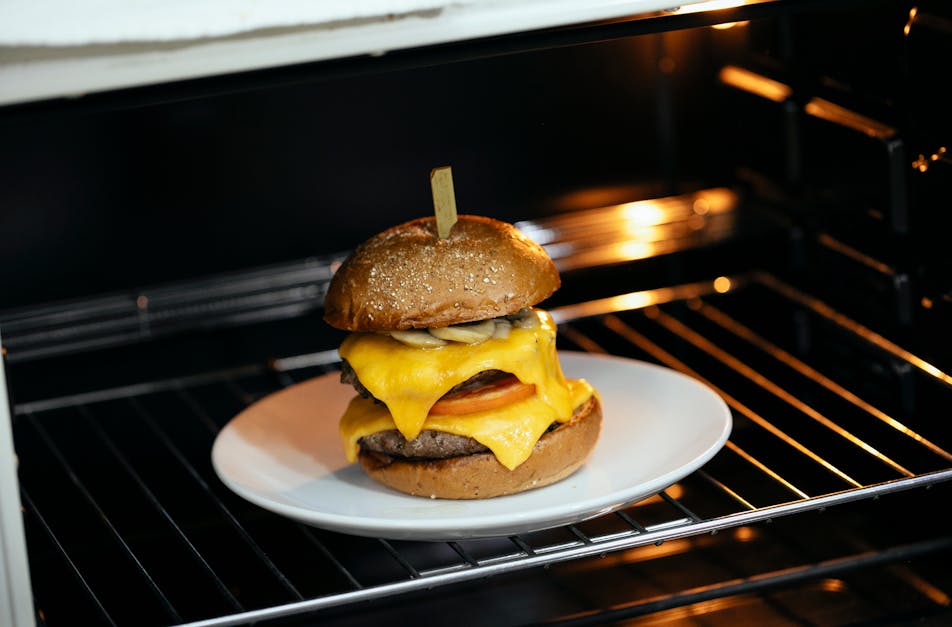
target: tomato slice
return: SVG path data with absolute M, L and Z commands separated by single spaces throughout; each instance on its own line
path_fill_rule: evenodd
M 438 400 L 430 410 L 430 414 L 439 415 L 458 415 L 490 410 L 510 404 L 531 397 L 535 392 L 535 385 L 522 383 L 516 376 L 512 375 L 475 389 L 468 390 L 445 396 Z

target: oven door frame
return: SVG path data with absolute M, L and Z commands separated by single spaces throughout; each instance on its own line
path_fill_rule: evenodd
M 13 446 L 11 414 L 3 361 L 0 361 L 0 624 L 16 627 L 32 627 L 36 624 L 21 505 L 17 476 L 17 458 Z

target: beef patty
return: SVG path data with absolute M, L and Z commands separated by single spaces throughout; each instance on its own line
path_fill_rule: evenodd
M 401 458 L 439 459 L 488 452 L 488 448 L 471 438 L 433 430 L 423 430 L 414 440 L 408 440 L 396 429 L 371 434 L 360 439 L 358 443 L 362 449 Z M 499 370 L 488 370 L 479 373 L 452 388 L 447 395 L 473 389 L 509 376 L 509 373 Z M 352 385 L 361 396 L 379 402 L 361 383 L 352 367 L 345 359 L 342 363 L 340 379 L 342 383 Z

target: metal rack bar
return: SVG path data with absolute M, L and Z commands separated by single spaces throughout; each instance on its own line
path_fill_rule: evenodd
M 780 440 L 819 465 L 854 488 L 862 488 L 863 484 L 849 476 L 834 465 L 813 452 L 810 448 L 784 432 L 722 389 L 706 379 L 668 352 L 620 320 L 617 316 L 609 315 L 602 319 L 603 324 L 668 366 L 695 377 L 720 394 L 731 408 L 741 414 Z M 767 467 L 762 462 L 757 466 Z M 779 473 L 774 472 L 773 475 L 780 477 Z
M 71 557 L 29 495 L 28 491 L 21 486 L 20 493 L 25 511 L 31 514 L 35 519 L 46 536 L 55 547 L 68 565 L 71 572 L 84 590 L 99 613 L 108 624 L 113 626 L 117 625 L 76 564 Z
M 284 589 L 297 599 L 304 599 L 297 589 L 277 567 L 223 502 L 216 496 L 211 488 L 194 467 L 188 461 L 181 451 L 168 436 L 155 422 L 144 407 L 133 397 L 128 400 L 137 413 L 150 429 L 204 492 L 265 566 L 275 577 Z
M 705 520 L 692 524 L 685 524 L 651 530 L 646 533 L 584 545 L 577 545 L 547 554 L 534 553 L 516 561 L 511 561 L 391 583 L 335 595 L 331 595 L 185 624 L 180 627 L 221 627 L 286 616 L 402 594 L 416 590 L 446 585 L 533 568 L 549 564 L 594 556 L 673 539 L 716 532 L 726 528 L 741 526 L 797 513 L 879 496 L 905 489 L 927 486 L 937 482 L 952 480 L 952 469 L 925 474 L 909 479 L 899 479 L 858 489 L 824 495 L 808 500 L 796 501 Z
M 407 572 L 411 579 L 420 579 L 420 574 L 414 566 L 407 560 L 403 556 L 400 552 L 396 550 L 390 542 L 386 539 L 378 538 L 378 541 L 384 548 Z
M 210 576 L 218 589 L 231 607 L 236 611 L 240 611 L 244 609 L 222 580 L 215 572 L 205 558 L 146 484 L 114 442 L 90 414 L 85 405 L 78 405 L 77 409 L 85 419 L 88 426 L 100 439 L 120 464 L 127 475 L 131 477 L 142 494 L 144 494 L 152 507 L 172 529 L 205 572 Z
M 70 481 L 96 513 L 99 519 L 126 556 L 136 567 L 138 574 L 142 577 L 169 617 L 176 621 L 181 621 L 181 617 L 122 535 L 116 528 L 107 515 L 76 473 L 57 445 L 35 417 L 31 415 L 29 422 L 54 457 L 66 473 Z
M 699 300 L 698 305 L 693 309 L 703 316 L 751 344 L 808 378 L 894 429 L 901 435 L 912 439 L 948 461 L 952 461 L 952 454 L 902 423 L 864 400 L 802 361 L 760 335 L 748 327 L 709 303 Z
M 899 473 L 908 477 L 915 476 L 914 472 L 901 465 L 854 434 L 838 425 L 832 420 L 785 390 L 780 386 L 737 358 L 727 352 L 702 335 L 671 315 L 659 310 L 653 310 L 648 317 L 669 331 L 684 339 L 711 356 L 812 419 L 859 448 L 875 459 L 889 466 Z
M 311 528 L 303 524 L 298 524 L 298 527 L 311 543 L 323 554 L 347 580 L 355 590 L 363 589 L 364 587 L 354 576 L 326 546 L 326 545 L 317 538 Z
M 620 518 L 637 533 L 646 533 L 647 529 L 639 523 L 624 510 L 616 510 L 615 515 Z
M 528 557 L 532 557 L 536 555 L 536 551 L 518 536 L 510 536 L 509 539 L 521 551 Z
M 177 395 L 200 421 L 213 436 L 220 428 L 197 401 L 187 387 L 176 387 L 174 391 Z
M 18 416 L 83 405 L 88 405 L 113 400 L 118 400 L 166 391 L 170 391 L 225 381 L 230 378 L 248 376 L 263 372 L 263 367 L 259 363 L 189 376 L 163 379 L 63 396 L 15 404 L 14 415 Z
M 678 499 L 663 491 L 659 496 L 679 514 L 649 528 L 637 522 L 627 510 L 614 513 L 628 528 L 592 537 L 573 524 L 564 528 L 572 538 L 534 546 L 518 535 L 507 538 L 516 550 L 477 558 L 458 542 L 446 543 L 460 561 L 450 560 L 421 571 L 389 541 L 379 539 L 380 557 L 386 554 L 396 560 L 406 574 L 405 579 L 364 586 L 336 555 L 305 525 L 297 523 L 297 528 L 351 585 L 350 590 L 305 598 L 269 557 L 147 409 L 139 396 L 166 391 L 179 398 L 212 436 L 221 428 L 192 392 L 194 386 L 216 384 L 245 404 L 257 400 L 242 387 L 241 379 L 270 375 L 276 388 L 295 383 L 294 371 L 315 367 L 328 371 L 336 365 L 336 355 L 329 351 L 272 361 L 268 364 L 193 377 L 167 380 L 38 402 L 16 408 L 37 427 L 33 412 L 120 399 L 126 400 L 217 509 L 294 600 L 194 622 L 192 626 L 232 625 L 296 614 L 493 576 L 707 533 L 802 512 L 952 480 L 952 467 L 866 485 L 839 471 L 832 460 L 823 458 L 722 389 L 717 388 L 682 360 L 636 329 L 614 312 L 642 310 L 646 323 L 666 334 L 687 329 L 687 336 L 697 332 L 666 312 L 645 308 L 645 299 L 599 301 L 593 309 L 583 304 L 562 310 L 560 334 L 587 351 L 609 353 L 596 339 L 580 330 L 587 319 L 595 330 L 606 330 L 661 363 L 700 379 L 723 396 L 733 410 L 749 419 L 751 423 L 838 479 L 846 488 L 814 496 L 797 486 L 796 478 L 785 476 L 731 440 L 724 450 L 791 495 L 791 500 L 757 507 L 743 495 L 745 485 L 728 485 L 714 476 L 715 468 L 704 468 L 696 475 L 738 507 L 721 517 L 704 519 Z M 148 501 L 154 500 L 127 460 L 118 455 L 119 462 L 145 490 Z M 691 289 L 670 292 L 691 298 L 715 293 L 709 290 Z M 815 377 L 808 377 L 811 382 L 830 389 Z M 701 310 L 711 305 L 699 300 Z M 685 339 L 681 332 L 670 336 Z M 718 358 L 702 348 L 702 353 Z M 716 347 L 731 359 L 737 359 Z
M 769 475 L 776 483 L 783 486 L 799 498 L 809 498 L 809 494 L 798 488 L 783 477 L 778 474 L 754 456 L 729 440 L 726 444 L 727 449 L 733 452 L 744 459 L 750 464 L 765 474 Z
M 946 385 L 952 388 L 952 375 L 946 373 L 934 365 L 903 348 L 867 327 L 839 312 L 821 300 L 803 292 L 788 284 L 771 274 L 763 272 L 753 274 L 754 280 L 760 284 L 832 322 L 880 349 L 906 362 Z
M 545 623 L 550 625 L 577 626 L 612 623 L 677 607 L 682 607 L 706 601 L 738 594 L 749 594 L 789 585 L 796 582 L 822 579 L 863 566 L 901 562 L 932 553 L 952 550 L 952 536 L 925 541 L 823 561 L 819 563 L 764 573 L 752 577 L 730 580 L 661 597 L 643 600 L 625 606 L 578 614 Z
M 580 541 L 584 544 L 592 544 L 592 540 L 582 531 L 575 525 L 568 525 L 567 527 L 570 532 Z
M 465 562 L 467 566 L 474 567 L 480 566 L 478 560 L 472 556 L 457 542 L 453 541 L 447 543 Z
M 326 557 L 351 585 L 356 590 L 365 588 L 337 557 L 316 536 L 311 528 L 301 523 L 296 523 L 297 527 L 307 539 L 320 553 Z M 179 395 L 189 406 L 195 414 L 197 414 L 212 436 L 217 433 L 218 427 L 192 395 L 184 387 L 177 390 Z M 231 377 L 225 381 L 226 385 L 231 392 L 239 396 L 243 400 L 251 398 Z M 274 371 L 278 376 L 280 383 L 285 386 L 293 384 L 293 381 L 285 371 Z
M 686 518 L 695 523 L 702 521 L 703 519 L 686 507 L 678 500 L 670 496 L 666 490 L 663 490 L 658 493 L 662 499 L 676 509 Z
M 700 470 L 696 471 L 698 475 L 703 478 L 716 489 L 725 494 L 732 500 L 736 502 L 748 511 L 755 510 L 757 507 L 745 499 L 734 490 L 722 482 L 714 478 L 711 474 L 701 468 Z

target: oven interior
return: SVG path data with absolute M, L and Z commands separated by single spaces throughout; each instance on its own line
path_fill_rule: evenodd
M 952 304 L 952 279 L 945 243 L 950 176 L 949 125 L 941 102 L 941 62 L 952 43 L 952 13 L 940 2 L 757 2 L 727 10 L 661 13 L 489 40 L 14 106 L 0 110 L 1 330 L 35 622 L 39 625 L 153 625 L 453 623 L 467 624 L 828 625 L 947 624 L 952 617 L 949 526 L 943 508 L 952 476 L 952 430 L 945 414 L 952 397 L 952 352 L 946 331 Z M 577 524 L 515 536 L 445 542 L 418 542 L 346 535 L 303 525 L 256 507 L 232 493 L 217 479 L 208 456 L 215 436 L 239 411 L 266 395 L 340 368 L 336 348 L 343 336 L 321 321 L 322 297 L 336 264 L 363 239 L 393 224 L 431 212 L 427 172 L 452 164 L 460 210 L 509 220 L 545 246 L 561 270 L 563 286 L 546 304 L 559 321 L 559 348 L 647 360 L 700 378 L 726 399 L 735 422 L 729 441 L 704 467 L 642 502 Z

